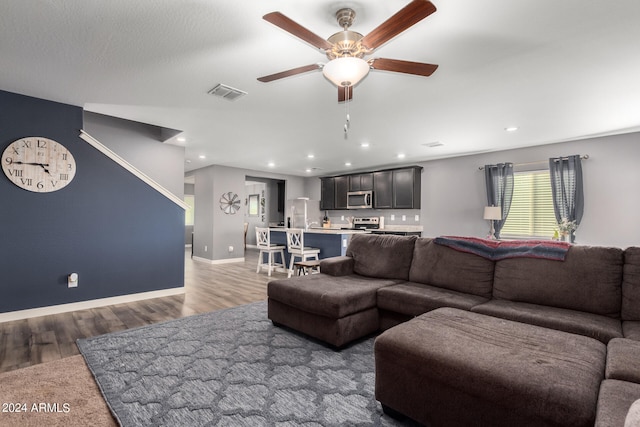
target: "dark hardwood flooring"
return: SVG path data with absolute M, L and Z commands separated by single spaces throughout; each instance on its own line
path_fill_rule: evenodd
M 79 354 L 75 341 L 80 338 L 84 338 L 155 323 L 219 309 L 232 307 L 266 299 L 266 284 L 272 279 L 286 277 L 286 273 L 273 272 L 270 279 L 265 271 L 256 275 L 257 250 L 248 249 L 245 253 L 245 262 L 214 265 L 191 261 L 190 250 L 185 253 L 185 294 L 114 305 L 53 315 L 0 323 L 0 373 Z

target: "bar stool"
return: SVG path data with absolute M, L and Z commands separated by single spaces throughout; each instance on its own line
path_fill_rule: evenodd
M 269 228 L 256 227 L 256 240 L 259 251 L 258 263 L 256 273 L 259 273 L 261 268 L 268 268 L 268 276 L 271 276 L 272 270 L 278 267 L 286 268 L 284 253 L 285 246 L 279 245 L 272 245 L 270 242 L 270 235 Z M 276 263 L 274 257 L 274 253 L 280 253 L 280 263 Z M 267 253 L 267 263 L 263 263 L 263 255 Z
M 288 229 L 286 233 L 287 235 L 287 249 L 290 255 L 290 260 L 288 272 L 288 277 L 291 277 L 294 268 L 295 258 L 300 258 L 301 261 L 306 261 L 312 258 L 319 261 L 319 255 L 320 249 L 318 248 L 304 247 L 304 231 L 301 229 Z

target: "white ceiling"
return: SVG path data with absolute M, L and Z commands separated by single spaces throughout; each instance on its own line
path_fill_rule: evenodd
M 233 0 L 7 0 L 0 2 L 0 89 L 81 106 L 86 110 L 185 131 L 186 171 L 213 164 L 298 175 L 317 175 L 563 141 L 597 135 L 640 131 L 640 0 L 433 0 L 438 11 L 377 50 L 373 56 L 440 64 L 438 70 L 429 78 L 373 70 L 356 88 L 350 105 L 351 129 L 344 137 L 345 106 L 337 103 L 337 90 L 318 71 L 269 83 L 258 83 L 257 77 L 327 60 L 319 51 L 260 18 L 268 12 L 279 11 L 324 38 L 340 30 L 334 18 L 335 11 L 347 5 L 358 12 L 352 30 L 366 34 L 410 1 L 406 0 L 280 0 L 264 1 Z M 219 82 L 245 91 L 249 94 L 233 102 L 206 94 Z M 519 126 L 518 132 L 504 132 L 508 126 Z M 432 148 L 425 145 L 438 141 L 444 145 Z

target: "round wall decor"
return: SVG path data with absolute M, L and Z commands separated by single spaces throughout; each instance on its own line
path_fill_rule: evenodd
M 219 201 L 220 205 L 220 209 L 224 211 L 226 215 L 227 214 L 234 214 L 240 210 L 241 201 L 237 194 L 232 192 L 227 192 L 222 195 Z
M 76 163 L 73 156 L 66 147 L 56 141 L 42 137 L 27 137 L 16 140 L 5 149 L 2 155 L 2 168 L 7 178 L 16 185 L 26 190 L 38 193 L 43 193 L 56 191 L 68 185 L 74 178 L 76 171 Z

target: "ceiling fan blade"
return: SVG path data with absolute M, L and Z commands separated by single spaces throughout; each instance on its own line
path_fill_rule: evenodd
M 436 7 L 428 0 L 414 0 L 406 6 L 362 38 L 361 42 L 367 49 L 374 50 L 380 46 L 418 22 L 436 11 Z
M 263 16 L 263 19 L 275 25 L 321 50 L 330 50 L 333 46 L 331 43 L 312 32 L 279 12 L 272 12 Z
M 344 102 L 348 100 L 351 100 L 353 96 L 353 86 L 342 86 L 338 87 L 338 102 Z
M 291 76 L 308 72 L 317 70 L 322 69 L 322 64 L 312 64 L 284 71 L 270 75 L 264 76 L 257 79 L 262 82 L 269 82 Z
M 368 61 L 373 70 L 378 70 L 389 71 L 429 77 L 438 67 L 438 65 L 432 64 L 382 58 L 375 58 Z

